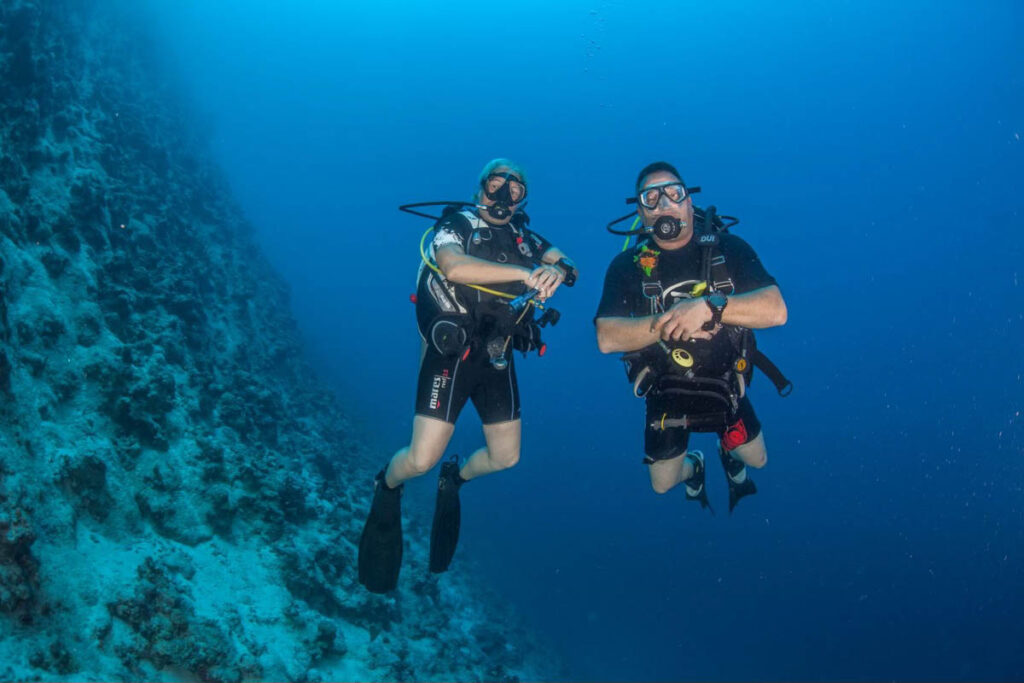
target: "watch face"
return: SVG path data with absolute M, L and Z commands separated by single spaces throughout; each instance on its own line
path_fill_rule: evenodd
M 709 301 L 713 306 L 717 308 L 721 308 L 725 306 L 727 299 L 725 295 L 719 291 L 715 291 L 709 295 Z

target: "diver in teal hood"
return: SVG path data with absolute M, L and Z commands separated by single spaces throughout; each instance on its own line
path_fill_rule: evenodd
M 430 571 L 446 572 L 456 549 L 461 516 L 459 488 L 474 478 L 514 466 L 520 458 L 521 432 L 519 393 L 512 350 L 545 352 L 539 328 L 557 321 L 557 313 L 547 304 L 563 283 L 570 287 L 576 280 L 577 270 L 563 252 L 528 227 L 529 220 L 522 209 L 527 196 L 527 181 L 522 167 L 506 159 L 494 159 L 483 168 L 473 202 L 434 202 L 406 205 L 401 209 L 424 216 L 412 208 L 438 204 L 449 205 L 424 237 L 416 296 L 417 320 L 423 342 L 411 443 L 398 451 L 376 477 L 374 499 L 360 542 L 358 566 L 360 582 L 372 592 L 385 593 L 396 588 L 403 554 L 400 503 L 404 482 L 428 472 L 441 460 L 454 431 L 456 421 L 467 400 L 472 401 L 482 421 L 485 444 L 460 464 L 456 457 L 441 466 L 430 547 Z M 535 310 L 544 308 L 544 315 L 534 320 Z

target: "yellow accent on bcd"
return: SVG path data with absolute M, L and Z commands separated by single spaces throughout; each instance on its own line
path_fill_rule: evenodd
M 692 367 L 694 363 L 694 359 L 692 355 L 684 349 L 680 348 L 677 348 L 672 351 L 671 356 L 672 360 L 681 367 L 688 368 Z

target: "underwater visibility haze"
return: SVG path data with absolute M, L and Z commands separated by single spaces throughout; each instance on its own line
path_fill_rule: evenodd
M 62 10 L 26 0 L 4 0 L 3 528 L 10 538 L 28 505 L 22 541 L 0 545 L 5 678 L 551 679 L 551 680 L 1020 680 L 1024 676 L 1024 9 L 1018 3 L 503 3 L 151 1 L 120 6 L 68 0 Z M 510 157 L 527 169 L 531 225 L 575 260 L 580 283 L 554 296 L 562 320 L 545 331 L 547 354 L 516 358 L 522 398 L 523 458 L 512 468 L 462 488 L 462 535 L 451 570 L 428 574 L 424 550 L 434 512 L 435 472 L 409 482 L 404 491 L 407 556 L 397 597 L 369 595 L 355 580 L 354 548 L 372 494 L 372 475 L 409 441 L 421 341 L 410 301 L 420 263 L 419 240 L 432 223 L 397 211 L 398 204 L 431 200 L 469 200 L 489 159 Z M 695 203 L 741 219 L 731 231 L 752 245 L 788 303 L 788 324 L 758 333 L 758 344 L 795 384 L 791 396 L 780 398 L 763 375 L 750 389 L 768 444 L 768 466 L 752 472 L 759 491 L 728 514 L 725 477 L 711 464 L 706 481 L 715 515 L 684 501 L 682 487 L 654 494 L 643 462 L 643 402 L 633 396 L 616 354 L 601 354 L 593 330 L 606 269 L 624 239 L 603 227 L 632 208 L 623 203 L 642 167 L 657 159 L 675 164 L 688 184 L 703 188 Z M 117 597 L 69 598 L 62 608 L 48 571 L 87 572 L 72 552 L 92 534 L 136 585 Z M 64 351 L 78 322 L 46 342 L 46 334 L 18 332 L 52 281 L 55 293 L 44 307 L 96 311 L 98 343 L 137 374 Z M 140 615 L 152 590 L 193 606 L 166 637 Z M 466 407 L 447 452 L 466 456 L 483 444 L 476 412 Z M 256 571 L 247 587 L 205 572 L 243 547 Z M 205 662 L 167 645 L 215 631 L 220 654 Z M 118 236 L 117 196 L 139 198 L 123 215 L 151 228 L 147 241 Z M 145 338 L 142 299 L 181 322 Z M 99 238 L 75 231 L 59 218 L 58 197 L 71 196 L 71 224 L 103 223 Z M 23 501 L 49 494 L 67 502 L 59 520 Z M 186 250 L 161 215 L 199 227 Z M 90 419 L 84 394 L 96 392 L 97 424 L 53 431 Z M 168 375 L 175 398 L 165 399 L 146 376 Z M 175 496 L 194 496 L 192 522 L 182 522 Z M 69 112 L 69 142 L 55 132 L 55 111 Z M 691 445 L 713 455 L 714 436 L 694 434 Z M 229 613 L 232 593 L 249 590 L 248 607 Z M 59 355 L 76 380 L 53 375 Z M 138 130 L 109 112 L 129 110 Z

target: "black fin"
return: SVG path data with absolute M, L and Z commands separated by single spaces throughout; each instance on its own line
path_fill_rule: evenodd
M 730 515 L 740 499 L 746 496 L 756 494 L 757 489 L 748 472 L 748 478 L 741 484 L 735 484 L 729 479 L 729 507 Z
M 743 497 L 757 493 L 757 489 L 748 470 L 746 478 L 742 483 L 738 484 L 733 481 L 732 476 L 743 470 L 746 466 L 741 462 L 731 457 L 729 453 L 720 447 L 719 452 L 722 465 L 725 471 L 729 490 L 729 510 L 730 514 Z
M 687 500 L 694 500 L 700 503 L 702 509 L 707 509 L 714 515 L 714 510 L 711 506 L 707 495 L 705 467 L 702 457 L 698 459 L 687 452 L 686 456 L 694 465 L 694 473 L 691 478 L 683 482 L 685 489 L 685 496 Z M 690 489 L 694 483 L 699 483 L 699 493 L 691 496 Z
M 431 534 L 429 568 L 432 573 L 442 573 L 447 571 L 455 553 L 459 537 L 461 518 L 461 508 L 459 496 L 459 489 L 463 481 L 459 476 L 459 466 L 456 459 L 442 464 L 438 484 L 438 488 Z
M 401 520 L 401 501 L 402 485 L 390 490 L 385 483 L 385 469 L 375 477 L 375 491 L 370 511 L 360 539 L 358 559 L 358 581 L 373 593 L 388 593 L 396 588 L 402 561 L 403 547 Z

